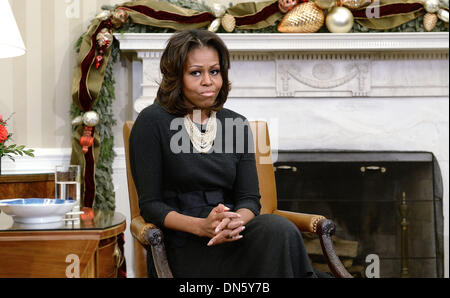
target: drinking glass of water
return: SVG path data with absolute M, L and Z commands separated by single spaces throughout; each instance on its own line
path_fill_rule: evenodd
M 77 201 L 72 211 L 75 212 L 79 211 L 80 205 L 80 184 L 81 180 L 80 165 L 66 165 L 64 166 L 56 166 L 55 175 L 55 191 L 56 199 L 67 200 L 72 200 Z

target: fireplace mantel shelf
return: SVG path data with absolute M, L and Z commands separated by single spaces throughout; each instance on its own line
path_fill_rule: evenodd
M 360 150 L 356 151 L 352 150 L 314 150 L 308 149 L 310 150 L 279 150 L 276 152 L 272 152 L 273 156 L 277 155 L 277 161 L 280 162 L 290 161 L 301 162 L 432 162 L 434 158 L 432 152 L 406 151 L 366 151 Z
M 410 51 L 433 50 L 444 51 L 448 52 L 449 48 L 449 32 L 438 32 L 412 33 L 355 33 L 347 34 L 325 33 L 303 34 L 263 33 L 241 34 L 242 33 L 228 34 L 218 34 L 225 42 L 230 51 L 257 51 L 261 52 L 274 51 L 360 51 L 364 50 L 371 51 L 387 51 L 391 50 L 400 51 Z M 165 47 L 167 41 L 172 33 L 128 33 L 124 34 L 115 34 L 115 36 L 120 42 L 120 47 L 122 51 L 162 51 Z

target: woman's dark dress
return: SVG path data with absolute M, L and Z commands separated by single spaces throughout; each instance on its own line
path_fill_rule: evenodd
M 186 130 L 183 125 L 183 118 L 167 113 L 157 102 L 141 111 L 135 122 L 130 137 L 130 162 L 133 178 L 138 192 L 141 214 L 146 221 L 154 224 L 163 229 L 168 259 L 174 277 L 316 277 L 305 250 L 301 234 L 292 222 L 277 215 L 259 215 L 260 207 L 260 198 L 251 131 L 247 121 L 243 116 L 224 108 L 217 113 L 218 130 L 213 149 L 205 154 L 198 153 L 191 144 Z M 166 215 L 172 211 L 195 217 L 207 217 L 210 211 L 221 202 L 235 210 L 246 208 L 258 215 L 247 224 L 240 240 L 208 247 L 209 238 L 196 236 L 192 234 L 165 229 L 163 224 Z M 234 127 L 234 133 L 230 134 L 229 126 Z

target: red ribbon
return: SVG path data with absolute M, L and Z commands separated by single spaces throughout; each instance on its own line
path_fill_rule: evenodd
M 83 60 L 81 64 L 81 77 L 79 85 L 78 97 L 81 107 L 84 112 L 91 110 L 94 100 L 89 93 L 87 86 L 87 76 L 90 69 L 93 64 L 95 57 L 97 45 L 96 42 L 96 36 L 103 28 L 107 27 L 106 23 L 105 21 L 100 23 L 93 35 L 91 36 L 92 46 L 90 50 L 86 56 Z
M 358 10 L 352 11 L 354 18 L 366 18 L 375 17 L 370 14 L 375 14 L 376 9 L 379 9 L 379 14 L 376 15 L 377 18 L 386 17 L 386 16 L 409 13 L 423 9 L 423 5 L 420 3 L 396 3 L 392 4 L 373 7 L 369 6 L 365 8 Z M 369 16 L 365 13 L 368 12 Z
M 216 18 L 211 12 L 205 12 L 197 15 L 189 16 L 184 16 L 164 11 L 157 11 L 149 7 L 141 5 L 137 5 L 135 6 L 126 6 L 120 7 L 126 9 L 133 10 L 140 13 L 152 18 L 159 20 L 165 20 L 174 21 L 178 23 L 189 24 L 193 24 L 206 22 L 210 21 L 211 22 Z
M 236 26 L 251 25 L 265 20 L 269 17 L 275 13 L 279 12 L 278 3 L 279 2 L 275 2 L 270 5 L 264 8 L 259 12 L 253 15 L 246 16 L 240 17 L 235 17 L 236 22 Z
M 92 208 L 93 206 L 95 195 L 95 173 L 94 169 L 95 165 L 94 159 L 93 146 L 88 147 L 88 152 L 84 155 L 85 159 L 84 190 L 85 188 L 84 195 L 84 207 L 87 207 Z

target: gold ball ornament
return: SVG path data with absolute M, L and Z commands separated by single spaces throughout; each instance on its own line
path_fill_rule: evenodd
M 329 9 L 334 6 L 336 5 L 337 0 L 314 0 L 314 3 L 319 7 L 323 9 Z
M 427 12 L 430 13 L 436 13 L 439 9 L 439 0 L 426 0 L 424 3 L 424 7 Z
M 429 32 L 433 30 L 435 28 L 438 18 L 436 14 L 434 13 L 426 13 L 423 18 L 423 23 L 425 30 Z
M 442 20 L 443 22 L 448 23 L 449 23 L 449 11 L 448 11 L 444 9 L 439 9 L 437 13 L 438 18 Z
M 373 2 L 373 0 L 341 0 L 342 7 L 343 5 L 351 10 L 353 10 L 361 8 L 367 6 Z
M 312 2 L 306 2 L 300 4 L 296 6 L 285 15 L 279 24 L 277 28 L 279 32 L 288 33 L 312 33 L 316 32 L 323 26 L 325 17 L 323 12 L 321 8 L 320 8 Z
M 111 22 L 115 28 L 120 28 L 124 23 L 128 22 L 128 12 L 125 10 L 121 8 L 118 8 L 113 11 L 111 19 Z
M 283 13 L 287 13 L 288 11 L 292 9 L 298 4 L 298 0 L 278 0 L 278 6 L 279 10 Z
M 348 8 L 342 7 L 335 7 L 329 11 L 326 20 L 326 25 L 329 31 L 333 33 L 346 33 L 348 32 L 353 28 L 354 20 L 352 12 Z
M 229 32 L 233 32 L 235 28 L 236 22 L 235 18 L 231 15 L 229 14 L 225 14 L 222 18 L 221 22 L 222 26 L 223 27 L 225 31 Z

